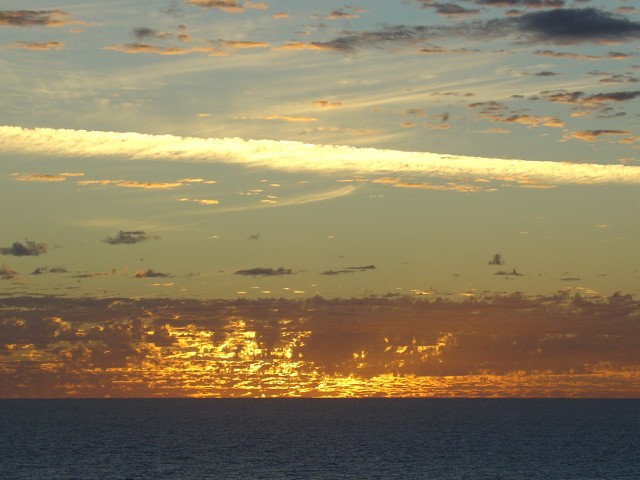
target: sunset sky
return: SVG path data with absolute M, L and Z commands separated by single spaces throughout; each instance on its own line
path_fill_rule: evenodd
M 640 8 L 633 0 L 366 0 L 357 4 L 292 0 L 127 0 L 110 2 L 9 0 L 0 4 L 0 189 L 3 201 L 0 235 L 0 396 L 44 396 L 36 385 L 47 385 L 55 395 L 279 395 L 296 375 L 295 393 L 302 395 L 377 394 L 438 395 L 640 395 L 640 364 L 631 353 L 640 349 L 640 118 Z M 182 367 L 194 377 L 173 377 Z

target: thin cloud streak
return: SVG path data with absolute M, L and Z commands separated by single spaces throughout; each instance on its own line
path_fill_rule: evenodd
M 245 140 L 238 138 L 200 138 L 165 135 L 40 128 L 30 129 L 3 125 L 0 129 L 0 151 L 81 157 L 116 156 L 137 160 L 171 160 L 187 162 L 225 163 L 295 172 L 350 173 L 365 174 L 411 173 L 443 178 L 488 179 L 502 180 L 508 178 L 518 181 L 534 181 L 555 184 L 640 184 L 640 167 L 624 165 L 580 164 L 545 161 L 535 161 L 458 156 L 424 152 L 415 152 L 331 145 L 318 145 L 292 141 L 256 140 Z

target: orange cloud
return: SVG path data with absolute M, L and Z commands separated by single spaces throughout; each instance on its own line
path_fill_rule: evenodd
M 338 108 L 343 106 L 343 103 L 338 101 L 318 100 L 313 100 L 313 105 L 319 108 Z
M 293 123 L 300 122 L 304 123 L 307 122 L 314 122 L 318 119 L 314 117 L 298 116 L 286 116 L 270 114 L 265 116 L 259 117 L 259 118 L 267 120 L 279 120 L 287 122 L 295 122 Z
M 64 43 L 56 41 L 42 42 L 22 42 L 15 42 L 9 45 L 12 48 L 17 48 L 30 50 L 39 51 L 60 50 L 64 48 Z
M 19 27 L 46 26 L 47 27 L 58 27 L 69 23 L 65 19 L 69 15 L 66 11 L 60 10 L 17 10 L 12 11 L 0 11 L 0 25 Z
M 582 131 L 573 132 L 569 133 L 564 136 L 565 139 L 576 139 L 589 142 L 595 141 L 600 139 L 601 137 L 606 136 L 614 135 L 615 136 L 623 135 L 627 135 L 631 132 L 624 130 L 586 130 Z
M 189 48 L 171 47 L 159 47 L 148 44 L 140 43 L 134 43 L 136 44 L 115 45 L 103 47 L 104 50 L 117 51 L 129 54 L 147 54 L 170 55 L 183 55 L 195 53 L 204 53 L 210 56 L 226 56 L 227 53 L 211 47 L 193 47 Z

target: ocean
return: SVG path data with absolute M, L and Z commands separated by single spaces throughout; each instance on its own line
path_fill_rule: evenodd
M 640 400 L 570 399 L 75 399 L 0 399 L 0 478 L 8 480 L 95 479 L 520 479 L 640 479 Z

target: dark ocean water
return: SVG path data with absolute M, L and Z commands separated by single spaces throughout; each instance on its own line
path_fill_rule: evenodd
M 568 400 L 400 399 L 317 400 L 309 399 L 250 400 L 173 399 L 129 400 L 0 400 L 0 479 L 11 479 L 377 479 L 640 479 L 640 400 Z

